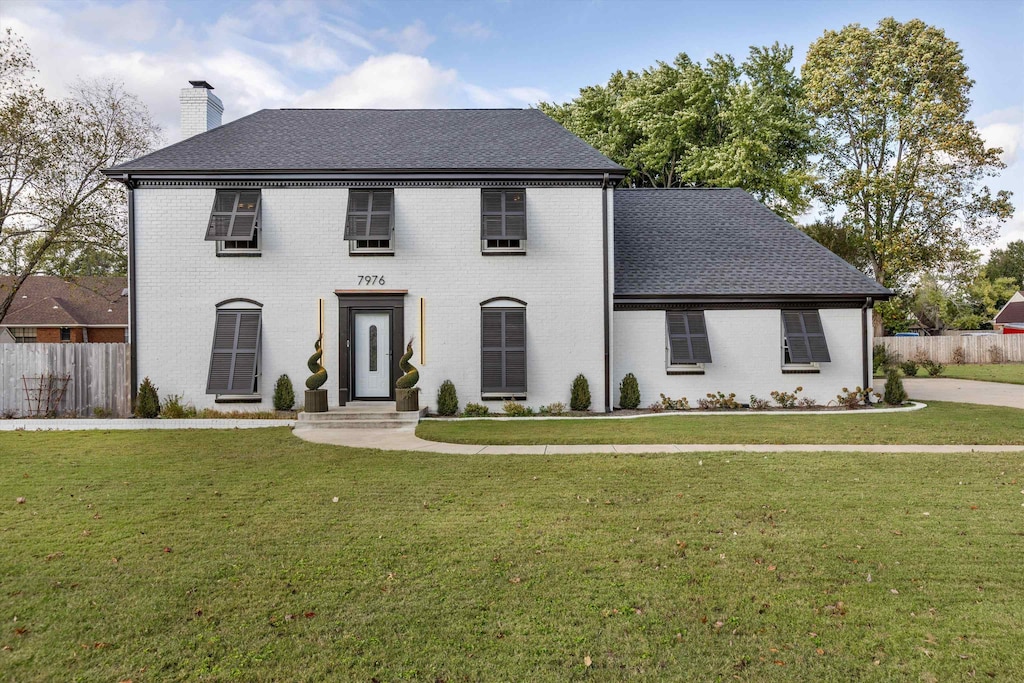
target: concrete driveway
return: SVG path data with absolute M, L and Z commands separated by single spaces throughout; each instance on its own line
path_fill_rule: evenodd
M 1019 385 L 944 378 L 929 378 L 903 379 L 904 386 L 910 398 L 923 401 L 946 401 L 1001 406 L 1024 409 L 1024 385 Z M 875 380 L 879 386 L 875 388 L 881 394 L 884 390 L 884 380 Z

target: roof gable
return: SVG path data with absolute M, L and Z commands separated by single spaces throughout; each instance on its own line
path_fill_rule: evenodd
M 6 326 L 33 327 L 58 326 L 128 326 L 128 297 L 124 295 L 127 285 L 127 278 L 119 276 L 109 277 L 92 276 L 75 278 L 66 281 L 54 276 L 30 276 L 18 290 L 6 315 L 1 322 Z M 0 276 L 0 296 L 4 295 L 17 279 L 10 276 Z
M 746 297 L 760 298 L 809 296 L 888 298 L 892 293 L 794 227 L 743 190 L 719 188 L 617 189 L 614 196 L 615 255 L 615 295 L 620 296 Z
M 106 173 L 170 171 L 182 172 L 329 171 L 337 172 L 406 171 L 591 171 L 623 174 L 625 170 L 538 110 L 445 110 L 265 109 L 110 169 Z

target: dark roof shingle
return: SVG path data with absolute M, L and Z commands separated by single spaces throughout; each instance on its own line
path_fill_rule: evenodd
M 624 172 L 623 168 L 538 110 L 437 110 L 265 109 L 108 170 L 113 171 L 298 171 L 443 170 L 514 170 L 521 171 L 564 170 Z
M 667 189 L 616 189 L 614 200 L 615 295 L 722 297 L 823 296 L 889 297 L 892 293 L 800 231 L 741 189 Z
M 1024 323 L 1024 302 L 1019 301 L 1009 303 L 1004 307 L 996 317 L 994 323 L 998 324 Z

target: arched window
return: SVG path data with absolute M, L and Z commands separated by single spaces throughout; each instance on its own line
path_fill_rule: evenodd
M 228 299 L 217 304 L 212 352 L 206 394 L 250 396 L 259 393 L 258 383 L 261 342 L 261 303 L 248 299 Z
M 481 392 L 483 397 L 498 398 L 508 397 L 515 398 L 525 397 L 527 391 L 526 302 L 511 298 L 496 298 L 481 302 Z

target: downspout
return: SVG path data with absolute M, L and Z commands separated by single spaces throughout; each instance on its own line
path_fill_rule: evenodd
M 129 360 L 130 370 L 130 396 L 133 410 L 136 402 L 138 382 L 137 371 L 137 337 L 136 292 L 135 237 L 135 213 L 134 192 L 137 182 L 131 179 L 130 174 L 124 174 L 122 181 L 126 186 L 128 194 L 128 254 L 129 306 L 129 344 L 130 356 Z
M 604 335 L 604 408 L 606 413 L 611 411 L 611 398 L 610 393 L 611 381 L 610 374 L 611 370 L 610 363 L 610 323 L 609 300 L 609 263 L 608 209 L 607 192 L 609 184 L 609 173 L 604 173 L 602 187 L 603 251 L 603 295 L 604 317 L 603 323 Z
M 861 308 L 862 350 L 863 382 L 861 386 L 866 390 L 871 385 L 871 370 L 870 353 L 868 337 L 868 313 L 872 310 L 873 302 L 872 297 L 867 297 L 864 304 Z M 870 405 L 870 393 L 865 397 L 865 401 Z

